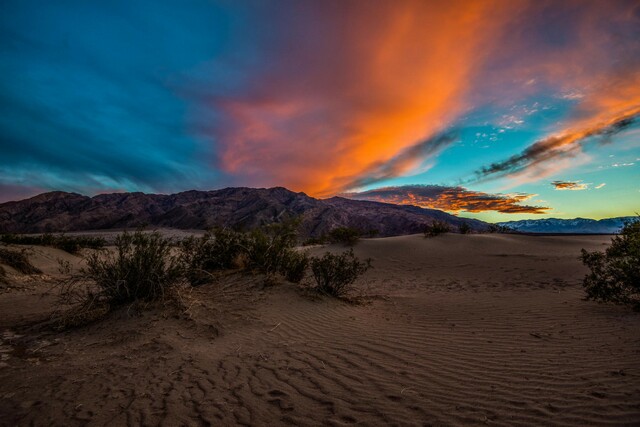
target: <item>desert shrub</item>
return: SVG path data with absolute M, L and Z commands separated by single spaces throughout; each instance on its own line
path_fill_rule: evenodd
M 581 261 L 592 271 L 584 277 L 583 285 L 587 294 L 587 299 L 629 305 L 640 311 L 640 218 L 625 224 L 619 235 L 613 238 L 610 246 L 603 252 L 597 251 L 589 252 L 582 248 Z
M 303 278 L 308 262 L 307 254 L 296 251 L 295 246 L 297 242 L 297 229 L 300 223 L 300 219 L 293 219 L 279 223 L 267 225 L 247 233 L 225 229 L 216 229 L 209 232 L 200 238 L 191 237 L 181 241 L 179 259 L 186 277 L 192 285 L 197 285 L 207 282 L 212 271 L 243 268 L 271 275 L 279 273 L 289 280 L 297 283 Z
M 90 254 L 86 257 L 86 267 L 81 269 L 77 279 L 87 281 L 95 285 L 96 291 L 88 293 L 87 300 L 94 304 L 104 303 L 112 307 L 140 300 L 145 301 L 157 300 L 163 297 L 168 288 L 179 282 L 183 271 L 177 258 L 171 255 L 171 241 L 157 232 L 149 233 L 138 231 L 132 234 L 125 232 L 117 236 L 115 240 L 115 252 L 100 251 Z
M 42 272 L 37 268 L 32 265 L 29 260 L 25 250 L 16 251 L 0 248 L 0 263 L 4 264 L 13 268 L 19 272 L 25 274 L 38 274 Z
M 50 233 L 46 233 L 41 235 L 27 235 L 5 234 L 0 237 L 0 241 L 6 244 L 35 245 L 54 247 L 63 250 L 72 254 L 76 254 L 83 248 L 99 249 L 104 247 L 106 243 L 105 239 L 99 237 L 79 236 L 72 237 L 61 234 L 56 236 Z
M 289 264 L 299 262 L 297 253 L 295 247 L 298 237 L 298 228 L 300 224 L 300 218 L 295 218 L 280 223 L 270 224 L 254 230 L 247 234 L 248 238 L 246 248 L 248 268 L 254 270 L 264 273 L 282 273 L 286 275 L 286 270 Z
M 304 277 L 309 263 L 309 258 L 306 252 L 299 252 L 294 250 L 290 250 L 287 257 L 283 261 L 280 271 L 289 282 L 296 283 L 300 283 Z
M 489 226 L 487 230 L 489 233 L 509 233 L 514 231 L 513 229 L 507 226 L 500 225 L 496 224 L 489 224 Z
M 246 234 L 223 228 L 219 228 L 209 231 L 199 238 L 192 236 L 185 239 L 179 244 L 179 258 L 184 274 L 190 283 L 195 286 L 205 283 L 209 280 L 211 272 L 239 267 L 238 260 L 246 251 L 248 240 Z
M 354 228 L 348 227 L 340 227 L 332 229 L 329 233 L 329 238 L 331 242 L 336 243 L 341 243 L 347 246 L 352 246 L 356 244 L 360 238 L 362 234 L 360 230 Z
M 354 254 L 352 249 L 339 255 L 335 255 L 328 252 L 321 258 L 311 258 L 311 267 L 316 284 L 316 290 L 321 293 L 331 296 L 338 297 L 343 297 L 357 278 L 368 270 L 371 266 L 371 260 L 360 261 Z
M 444 221 L 434 220 L 430 225 L 428 224 L 424 226 L 424 233 L 425 237 L 434 237 L 451 231 L 450 225 Z
M 470 225 L 468 223 L 464 222 L 458 227 L 459 229 L 459 233 L 462 234 L 467 234 L 471 233 L 472 230 Z

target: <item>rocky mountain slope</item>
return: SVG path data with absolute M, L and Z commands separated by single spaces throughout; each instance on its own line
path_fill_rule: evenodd
M 63 192 L 49 192 L 24 200 L 0 204 L 0 233 L 64 232 L 69 231 L 132 228 L 143 226 L 185 229 L 204 229 L 216 226 L 223 226 L 246 229 L 296 216 L 303 216 L 301 231 L 302 236 L 318 236 L 336 227 L 345 226 L 358 228 L 364 231 L 376 230 L 379 236 L 401 235 L 421 232 L 424 225 L 436 220 L 444 221 L 455 227 L 466 221 L 473 229 L 485 229 L 488 225 L 481 221 L 459 218 L 441 211 L 367 201 L 351 200 L 337 197 L 321 200 L 310 197 L 303 193 L 296 193 L 280 187 L 266 189 L 244 188 L 228 188 L 211 191 L 188 191 L 170 195 L 135 193 L 102 194 L 92 197 Z
M 543 233 L 575 233 L 586 234 L 590 233 L 603 234 L 611 234 L 619 232 L 625 221 L 630 221 L 636 217 L 618 217 L 599 220 L 581 218 L 569 219 L 559 219 L 555 218 L 534 220 L 526 220 L 503 222 L 497 224 L 499 225 L 506 226 L 516 231 L 522 232 Z

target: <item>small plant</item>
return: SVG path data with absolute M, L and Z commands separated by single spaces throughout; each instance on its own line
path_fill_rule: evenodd
M 288 256 L 283 261 L 280 271 L 289 282 L 296 283 L 300 283 L 305 276 L 306 270 L 309 264 L 309 258 L 306 252 L 299 252 L 294 250 L 290 250 Z
M 282 222 L 268 225 L 248 233 L 248 238 L 246 249 L 248 268 L 267 274 L 281 273 L 289 280 L 297 283 L 303 278 L 308 262 L 306 253 L 297 252 L 295 248 L 298 234 L 297 230 L 301 221 L 299 217 Z
M 489 233 L 511 233 L 515 231 L 511 228 L 507 226 L 495 224 L 489 224 L 489 226 L 487 230 Z
M 25 274 L 38 274 L 43 273 L 39 269 L 33 266 L 30 262 L 26 254 L 26 250 L 16 251 L 0 248 L 0 263 L 1 263 L 13 268 L 19 272 Z
M 86 259 L 86 268 L 81 269 L 79 275 L 76 279 L 87 281 L 95 285 L 96 291 L 89 291 L 85 303 L 90 304 L 99 304 L 103 303 L 113 307 L 140 300 L 149 301 L 161 299 L 169 288 L 179 282 L 182 274 L 182 270 L 176 257 L 171 255 L 171 241 L 161 236 L 159 232 L 147 233 L 139 231 L 132 234 L 125 232 L 115 238 L 116 253 L 102 251 L 90 254 Z
M 451 231 L 450 225 L 444 221 L 434 220 L 431 225 L 424 225 L 424 233 L 425 237 L 434 237 Z
M 205 283 L 211 278 L 211 272 L 239 267 L 238 260 L 246 252 L 247 240 L 245 234 L 224 228 L 216 228 L 199 238 L 192 236 L 185 239 L 179 244 L 180 252 L 179 259 L 186 277 L 191 284 L 195 286 Z
M 339 228 L 332 229 L 329 233 L 329 238 L 331 242 L 335 243 L 339 243 L 343 244 L 347 246 L 353 246 L 357 243 L 361 236 L 361 231 L 357 229 L 349 227 L 337 227 Z
M 345 296 L 351 286 L 359 276 L 365 273 L 371 266 L 371 260 L 360 261 L 354 254 L 352 249 L 339 255 L 335 255 L 328 252 L 321 258 L 311 258 L 311 268 L 317 285 L 316 290 L 321 293 L 335 297 L 341 297 Z
M 640 218 L 625 224 L 619 235 L 613 238 L 610 246 L 603 252 L 597 251 L 589 252 L 582 248 L 581 260 L 591 271 L 584 279 L 583 283 L 588 299 L 632 306 L 636 310 L 640 310 Z
M 471 233 L 472 230 L 470 225 L 466 222 L 463 222 L 459 227 L 459 233 L 462 234 L 467 234 Z

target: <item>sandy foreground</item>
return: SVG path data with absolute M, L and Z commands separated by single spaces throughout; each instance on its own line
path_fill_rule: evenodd
M 50 313 L 55 297 L 47 284 L 57 270 L 56 257 L 78 264 L 80 259 L 52 248 L 33 248 L 32 262 L 47 274 L 19 280 L 16 288 L 0 290 L 0 425 L 166 425 L 253 425 L 260 426 L 293 425 L 640 425 L 640 315 L 629 309 L 584 301 L 580 282 L 586 271 L 577 258 L 581 248 L 603 249 L 611 238 L 604 236 L 541 237 L 502 235 L 446 235 L 431 239 L 415 236 L 364 240 L 354 248 L 358 257 L 372 257 L 374 267 L 357 284 L 366 301 L 359 305 L 311 295 L 297 286 L 285 282 L 265 288 L 260 277 L 232 274 L 192 291 L 192 306 L 183 315 L 170 307 L 157 306 L 141 313 L 124 309 L 97 323 L 67 332 L 54 332 L 32 325 Z M 314 254 L 345 249 L 333 246 L 312 248 Z

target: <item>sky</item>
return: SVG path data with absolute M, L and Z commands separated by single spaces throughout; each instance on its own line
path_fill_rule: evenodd
M 640 213 L 640 1 L 410 0 L 111 1 L 107 2 L 5 0 L 0 19 L 0 202 L 27 198 L 46 191 L 61 190 L 90 195 L 126 191 L 169 193 L 194 189 L 206 190 L 235 186 L 264 187 L 282 186 L 320 198 L 340 196 L 441 209 L 462 216 L 497 222 L 530 218 L 603 218 Z

